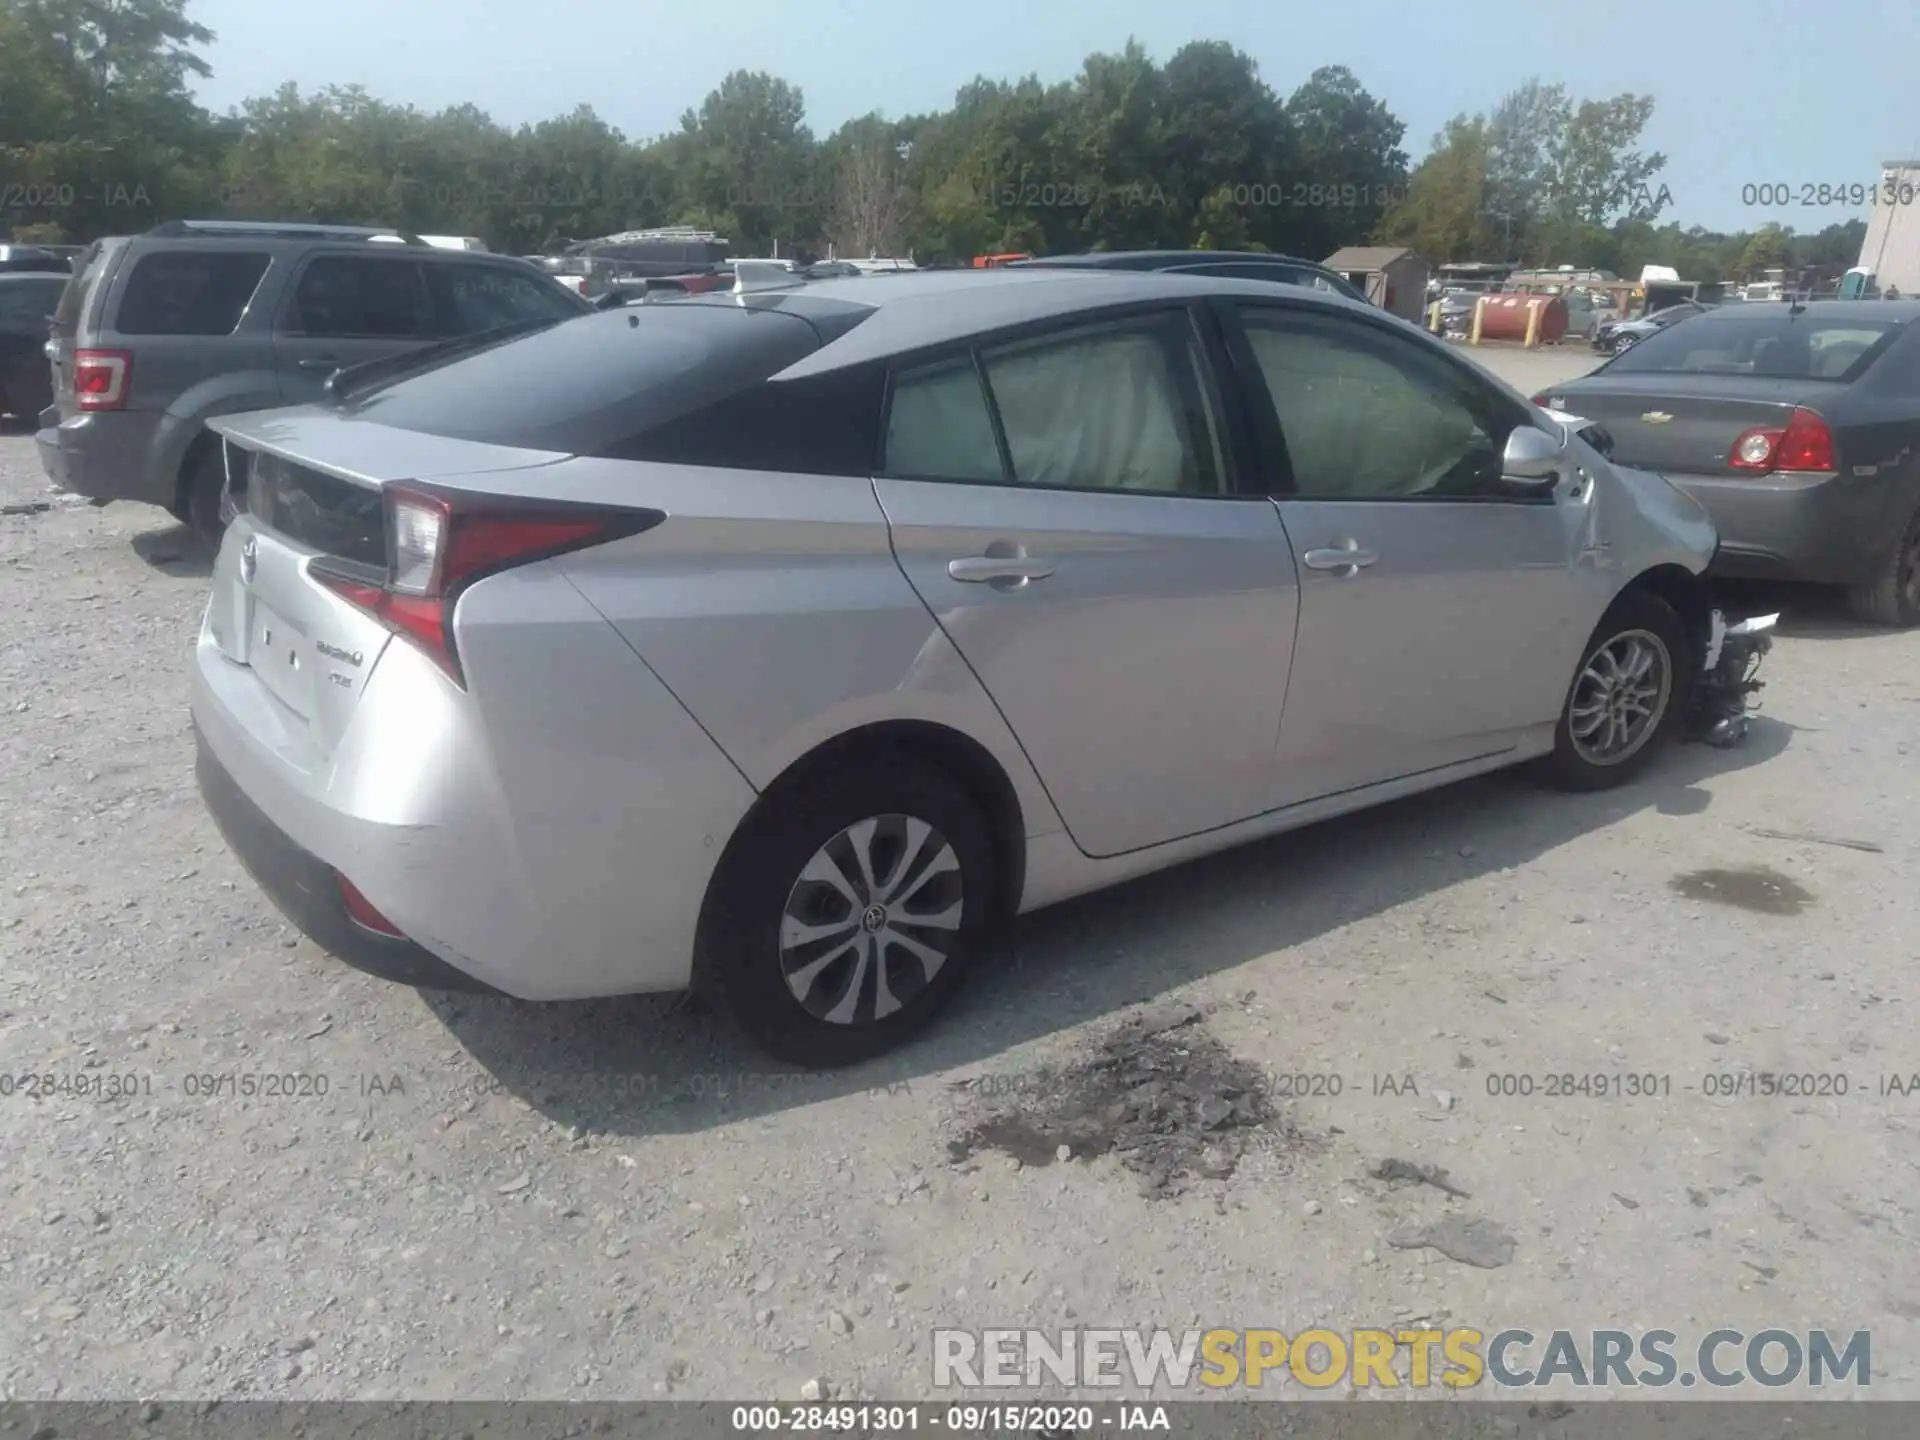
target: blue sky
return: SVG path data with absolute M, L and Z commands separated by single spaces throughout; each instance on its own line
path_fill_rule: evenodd
M 1866 212 L 1848 207 L 1743 205 L 1743 185 L 1822 185 L 1872 184 L 1884 159 L 1920 157 L 1920 6 L 1909 0 L 1622 0 L 1575 5 L 1556 0 L 1343 0 L 1339 3 L 1258 5 L 1235 0 L 1038 4 L 1031 0 L 974 0 L 937 6 L 850 0 L 805 6 L 762 0 L 700 5 L 604 0 L 330 0 L 314 6 L 252 0 L 196 0 L 189 13 L 218 33 L 201 99 L 219 111 L 294 79 L 305 89 L 357 81 L 381 98 L 431 109 L 471 101 L 508 124 L 547 118 L 586 103 L 632 138 L 662 133 L 733 68 L 766 69 L 801 87 L 816 134 L 875 108 L 891 116 L 943 107 L 974 76 L 1068 78 L 1091 50 L 1117 50 L 1132 34 L 1162 61 L 1189 39 L 1227 39 L 1256 58 L 1266 82 L 1285 96 L 1319 64 L 1344 63 L 1409 126 L 1405 146 L 1417 160 L 1449 115 L 1486 108 L 1530 74 L 1567 83 L 1577 97 L 1651 92 L 1658 106 L 1644 143 L 1670 157 L 1662 179 L 1675 197 L 1669 217 L 1731 231 L 1773 220 L 1807 231 Z

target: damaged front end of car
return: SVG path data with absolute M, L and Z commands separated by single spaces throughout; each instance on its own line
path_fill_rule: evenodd
M 1772 632 L 1779 619 L 1778 613 L 1731 622 L 1717 608 L 1712 612 L 1701 674 L 1697 677 L 1685 716 L 1685 739 L 1724 748 L 1737 744 L 1747 736 L 1755 707 L 1751 700 L 1766 683 L 1756 678 L 1762 660 L 1772 649 Z

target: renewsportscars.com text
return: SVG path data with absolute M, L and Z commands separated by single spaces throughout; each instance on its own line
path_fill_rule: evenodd
M 1078 1387 L 1249 1389 L 1297 1385 L 1311 1389 L 1492 1388 L 1518 1390 L 1560 1385 L 1576 1388 L 1635 1389 L 1763 1387 L 1767 1389 L 1871 1386 L 1871 1334 L 1867 1331 L 1713 1329 L 1691 1342 L 1668 1329 L 1535 1332 L 1511 1327 L 1491 1333 L 1467 1327 L 1442 1329 L 1312 1328 L 1289 1334 L 1275 1329 L 1113 1329 L 934 1331 L 932 1384 L 937 1391 L 1031 1387 L 1049 1383 Z

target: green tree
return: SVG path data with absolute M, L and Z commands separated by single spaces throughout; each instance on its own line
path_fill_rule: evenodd
M 1666 164 L 1666 156 L 1657 152 L 1649 154 L 1634 149 L 1654 109 L 1653 97 L 1623 94 L 1605 100 L 1581 102 L 1548 144 L 1548 163 L 1556 209 L 1561 219 L 1589 226 L 1605 226 L 1619 217 L 1652 222 L 1671 199 L 1662 186 L 1656 191 L 1651 183 Z
M 1553 157 L 1571 117 L 1565 86 L 1530 79 L 1504 97 L 1487 119 L 1484 206 L 1503 259 L 1519 259 L 1533 247 L 1539 222 L 1552 211 L 1555 183 Z
M 1786 267 L 1791 257 L 1791 246 L 1789 234 L 1778 223 L 1768 223 L 1752 234 L 1743 248 L 1736 268 L 1742 275 L 1750 277 L 1773 268 Z
M 681 120 L 687 181 L 681 188 L 681 202 L 710 214 L 731 215 L 739 231 L 728 236 L 744 254 L 766 254 L 780 244 L 814 238 L 825 208 L 812 165 L 814 141 L 804 119 L 804 97 L 797 87 L 763 72 L 735 71 Z
M 1400 147 L 1406 128 L 1383 103 L 1371 96 L 1345 66 L 1318 68 L 1286 102 L 1286 114 L 1295 135 L 1297 175 L 1309 194 L 1330 197 L 1328 204 L 1305 206 L 1295 222 L 1295 245 L 1314 258 L 1322 258 L 1344 245 L 1366 238 L 1379 224 L 1391 199 L 1408 181 L 1408 157 Z
M 1488 120 L 1481 116 L 1459 115 L 1450 120 L 1427 156 L 1410 175 L 1404 200 L 1390 208 L 1379 223 L 1379 238 L 1411 247 L 1432 263 L 1487 258 L 1497 246 L 1487 206 L 1488 170 L 1491 158 Z

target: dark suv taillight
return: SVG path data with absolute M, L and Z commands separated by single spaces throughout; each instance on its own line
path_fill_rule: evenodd
M 501 571 L 640 533 L 664 520 L 662 511 L 479 495 L 392 484 L 383 491 L 388 563 L 385 575 L 370 574 L 357 565 L 321 558 L 310 566 L 314 578 L 423 650 L 459 685 L 465 682 L 454 643 L 452 619 L 458 596 L 470 584 Z
M 73 379 L 76 405 L 79 410 L 92 412 L 124 409 L 128 394 L 133 356 L 125 350 L 80 349 L 73 354 Z

